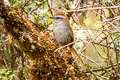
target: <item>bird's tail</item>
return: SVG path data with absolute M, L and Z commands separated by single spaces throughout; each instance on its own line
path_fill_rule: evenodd
M 75 60 L 77 57 L 77 61 L 82 65 L 83 65 L 83 61 L 75 49 L 70 46 L 67 47 L 71 50 L 72 54 L 75 56 Z

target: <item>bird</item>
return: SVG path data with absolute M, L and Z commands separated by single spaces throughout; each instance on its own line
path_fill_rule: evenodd
M 53 34 L 55 41 L 58 41 L 56 42 L 62 46 L 64 46 L 68 44 L 73 42 L 74 40 L 74 36 L 73 31 L 69 22 L 69 20 L 67 16 L 64 12 L 57 11 L 51 18 L 53 19 L 53 26 L 54 26 L 53 30 Z M 79 57 L 79 55 L 76 50 L 72 47 L 73 45 L 74 44 L 67 46 L 71 51 L 72 53 L 75 57 Z M 80 59 L 81 61 L 83 60 L 81 59 Z

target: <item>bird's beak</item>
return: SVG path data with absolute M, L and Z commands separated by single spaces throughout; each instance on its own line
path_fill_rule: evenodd
M 51 16 L 48 18 L 55 19 L 53 18 L 55 17 Z
M 53 19 L 53 16 L 48 17 L 52 19 Z

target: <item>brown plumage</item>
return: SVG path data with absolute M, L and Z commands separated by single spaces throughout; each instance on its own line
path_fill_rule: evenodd
M 62 15 L 67 17 L 65 13 L 63 12 L 58 12 L 60 11 L 56 12 L 54 16 L 58 15 Z
M 73 31 L 70 25 L 68 18 L 65 14 L 66 13 L 60 12 L 56 12 L 54 16 L 52 17 L 53 19 L 53 23 L 54 27 L 53 32 L 55 40 L 61 45 L 63 46 L 68 44 L 74 41 Z M 74 48 L 72 48 L 72 44 L 71 46 L 68 46 L 68 47 L 76 58 L 77 57 L 79 56 Z

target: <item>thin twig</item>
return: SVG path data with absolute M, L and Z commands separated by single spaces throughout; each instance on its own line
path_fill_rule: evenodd
M 53 16 L 53 13 L 49 0 L 47 0 L 47 3 L 50 11 Z
M 87 73 L 96 72 L 105 71 L 101 68 L 97 69 L 88 70 L 82 73 Z M 107 69 L 105 70 L 112 68 L 111 65 L 106 67 L 103 69 Z M 116 68 L 117 67 L 117 63 L 112 65 L 114 66 L 112 67 Z M 120 63 L 119 64 L 120 66 Z
M 44 1 L 41 3 L 35 8 L 29 13 L 31 14 L 32 13 L 44 4 L 46 1 Z
M 62 46 L 56 49 L 54 52 L 58 52 L 57 51 L 67 47 L 78 42 L 83 42 L 85 40 L 77 40 L 79 41 L 72 42 L 64 46 Z
M 104 47 L 108 47 L 109 49 L 113 49 L 114 51 L 114 48 L 110 46 L 107 46 L 103 44 L 100 44 L 96 42 L 91 42 L 93 43 Z M 119 49 L 115 49 L 118 51 L 120 51 Z
M 92 10 L 96 10 L 107 9 L 120 8 L 120 6 L 110 6 L 108 7 L 99 7 L 91 8 L 87 8 L 75 10 L 63 10 L 65 11 L 61 10 L 61 11 L 66 12 L 74 12 L 85 11 Z

